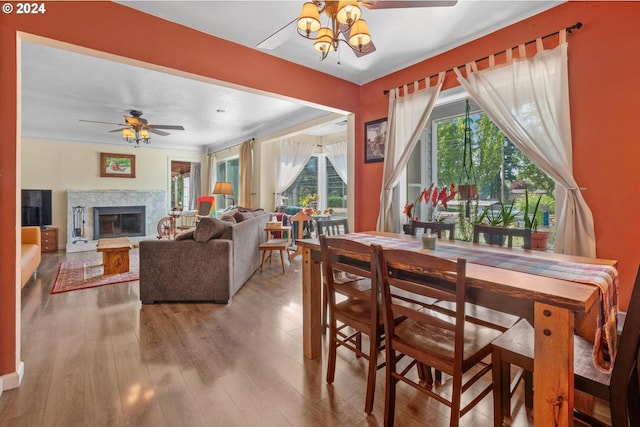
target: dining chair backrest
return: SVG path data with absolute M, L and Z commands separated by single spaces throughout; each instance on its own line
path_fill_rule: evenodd
M 412 320 L 455 332 L 455 341 L 456 351 L 455 360 L 461 362 L 464 336 L 465 301 L 466 291 L 466 259 L 460 259 L 456 261 L 445 259 L 414 251 L 398 250 L 394 249 L 384 250 L 378 246 L 380 262 L 380 272 L 384 317 L 392 320 L 400 315 Z M 430 306 L 423 306 L 419 301 L 431 299 L 456 302 L 459 308 L 454 315 L 455 323 L 446 322 L 442 320 L 439 312 L 425 309 Z M 385 322 L 385 333 L 391 341 L 396 339 L 394 322 Z
M 411 224 L 411 234 L 415 235 L 417 229 L 424 229 L 425 233 L 429 230 L 433 233 L 437 234 L 438 239 L 443 238 L 443 232 L 446 231 L 448 232 L 448 239 L 452 241 L 455 239 L 455 223 L 435 222 L 425 222 L 413 221 Z
M 319 235 L 326 235 L 328 236 L 344 234 L 348 234 L 349 232 L 348 220 L 345 218 L 341 219 L 326 219 L 318 220 L 317 223 L 318 231 Z
M 520 229 L 503 227 L 491 226 L 483 224 L 475 224 L 473 232 L 473 243 L 486 243 L 491 245 L 506 246 L 510 248 L 513 246 L 513 238 L 518 237 L 522 238 L 524 243 L 522 247 L 525 249 L 531 249 L 531 229 Z M 479 241 L 482 234 L 484 237 L 484 242 Z
M 302 239 L 304 236 L 304 225 L 305 223 L 309 224 L 313 218 L 310 216 L 304 213 L 302 209 L 299 209 L 298 213 L 290 217 L 289 220 L 293 227 L 293 233 L 294 239 Z
M 626 418 L 630 412 L 634 414 L 634 422 L 640 422 L 640 411 L 638 403 L 640 399 L 640 390 L 638 390 L 638 364 L 638 357 L 640 353 L 640 315 L 636 315 L 640 312 L 640 266 L 639 266 L 629 302 L 627 313 L 634 313 L 634 315 L 627 315 L 622 330 L 617 347 L 617 351 L 611 374 L 609 395 L 616 398 L 610 399 L 612 423 L 613 426 L 626 425 Z M 617 397 L 627 396 L 627 399 Z
M 357 290 L 353 293 L 345 290 L 342 284 L 353 280 L 348 278 L 366 278 L 371 280 L 371 289 L 378 289 L 375 285 L 377 277 L 375 267 L 375 259 L 372 258 L 374 248 L 370 245 L 339 237 L 331 237 L 321 234 L 319 238 L 323 263 L 322 264 L 325 283 L 330 305 L 335 304 L 335 296 L 334 292 L 337 292 L 359 298 L 369 298 L 370 292 L 362 293 Z

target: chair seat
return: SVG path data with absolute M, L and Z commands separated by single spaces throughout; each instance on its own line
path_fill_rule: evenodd
M 454 339 L 455 335 L 453 331 L 443 329 L 436 326 L 412 320 L 405 320 L 396 327 L 396 335 L 401 342 L 424 353 L 432 354 L 441 359 L 453 361 L 455 344 Z M 489 353 L 491 349 L 490 344 L 501 334 L 497 330 L 466 322 L 464 332 L 464 361 L 473 358 L 484 351 L 485 355 Z
M 270 249 L 278 249 L 283 248 L 285 249 L 290 246 L 290 241 L 287 239 L 271 239 L 266 242 L 259 245 L 259 250 Z
M 534 347 L 534 329 L 527 320 L 522 319 L 513 327 L 494 340 L 492 345 L 502 351 L 502 360 L 522 367 L 529 371 L 533 371 Z M 604 395 L 595 395 L 604 399 L 608 399 L 608 388 L 611 379 L 611 375 L 601 371 L 596 367 L 593 361 L 593 343 L 579 336 L 574 335 L 574 375 L 575 387 L 580 390 L 585 390 L 585 381 L 594 382 L 606 386 Z M 589 393 L 594 394 L 589 386 Z

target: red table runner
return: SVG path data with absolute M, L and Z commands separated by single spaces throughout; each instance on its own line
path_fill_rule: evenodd
M 617 310 L 618 276 L 617 270 L 612 266 L 545 259 L 515 254 L 490 252 L 475 248 L 457 247 L 444 243 L 437 245 L 435 250 L 428 251 L 436 256 L 449 259 L 463 258 L 471 263 L 575 282 L 599 286 L 601 297 L 601 304 L 598 311 L 596 332 L 594 348 L 594 361 L 597 367 L 606 372 L 611 372 L 611 361 L 615 360 L 615 355 L 617 343 Z M 418 240 L 413 240 L 359 233 L 352 233 L 344 236 L 363 243 L 380 245 L 386 249 L 422 250 L 422 242 Z

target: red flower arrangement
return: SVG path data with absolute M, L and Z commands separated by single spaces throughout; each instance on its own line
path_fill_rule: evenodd
M 438 188 L 433 182 L 429 188 L 425 188 L 418 198 L 418 202 L 424 201 L 428 209 L 428 216 L 429 220 L 433 220 L 433 213 L 440 202 L 444 208 L 447 209 L 447 203 L 453 199 L 454 199 L 457 193 L 455 188 L 455 184 L 453 182 L 449 187 L 445 186 Z

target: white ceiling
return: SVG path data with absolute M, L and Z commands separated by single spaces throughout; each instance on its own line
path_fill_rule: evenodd
M 153 136 L 150 147 L 213 152 L 252 137 L 261 137 L 327 116 L 330 111 L 298 102 L 224 87 L 200 80 L 192 79 L 24 41 L 22 47 L 22 137 L 122 145 L 119 134 L 108 132 L 118 128 L 129 109 L 141 110 L 150 124 L 183 125 L 184 131 L 170 130 L 168 136 Z M 279 34 L 281 43 L 276 49 L 262 51 L 361 85 L 448 50 L 557 5 L 562 1 L 518 1 L 460 0 L 451 7 L 422 7 L 362 10 L 376 47 L 376 52 L 357 58 L 345 44 L 321 63 L 311 41 L 297 35 L 295 24 L 289 25 L 298 15 L 303 1 L 119 1 L 124 5 L 252 48 L 284 26 Z M 315 135 L 330 134 L 342 130 L 342 126 L 327 126 L 308 131 Z M 79 122 L 80 119 L 110 122 L 116 125 Z M 332 114 L 332 122 L 345 120 Z

